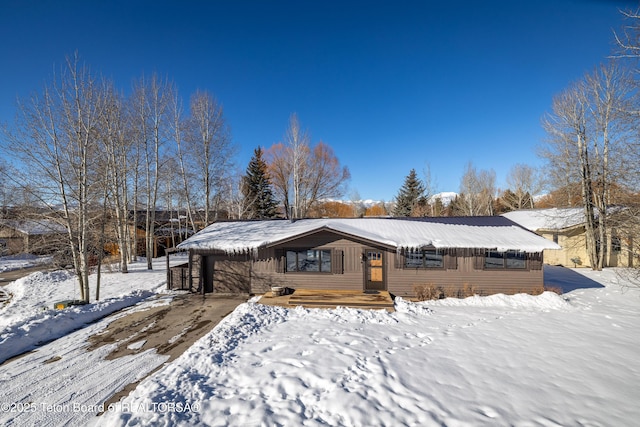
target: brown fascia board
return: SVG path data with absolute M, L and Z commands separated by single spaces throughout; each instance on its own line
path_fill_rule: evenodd
M 319 228 L 303 233 L 284 239 L 268 244 L 264 247 L 269 248 L 282 245 L 301 238 L 316 234 L 323 231 L 327 231 L 340 236 L 353 240 L 357 240 L 369 243 L 373 245 L 380 246 L 393 250 L 397 250 L 397 246 L 390 245 L 372 240 L 356 235 L 351 234 L 336 230 L 326 226 L 324 226 Z

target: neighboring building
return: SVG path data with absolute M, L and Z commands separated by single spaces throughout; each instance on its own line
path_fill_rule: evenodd
M 66 228 L 60 224 L 50 220 L 41 219 L 39 220 L 0 220 L 0 254 L 5 255 L 9 255 L 23 253 L 46 254 L 50 253 L 59 247 L 54 243 L 59 242 L 65 238 Z
M 186 216 L 176 213 L 178 212 L 167 210 L 157 210 L 154 214 L 154 226 L 153 249 L 152 258 L 165 256 L 166 250 L 175 246 L 180 243 L 188 237 L 195 233 L 188 224 Z M 139 210 L 136 214 L 136 223 L 130 232 L 135 234 L 135 244 L 134 246 L 136 255 L 146 257 L 146 211 Z M 120 251 L 115 241 L 110 244 L 109 253 L 116 254 Z M 129 211 L 130 224 L 133 224 L 134 211 Z M 197 226 L 203 228 L 205 225 L 198 221 Z
M 415 296 L 415 286 L 428 285 L 459 289 L 471 288 L 480 294 L 530 292 L 540 291 L 543 287 L 542 251 L 559 246 L 502 217 L 445 217 L 441 218 L 376 218 L 277 220 L 216 222 L 177 246 L 178 250 L 189 250 L 189 267 L 182 277 L 188 276 L 189 288 L 202 292 L 229 292 L 264 293 L 274 286 L 314 289 L 341 289 L 371 291 L 386 290 L 397 296 Z
M 583 208 L 551 208 L 545 209 L 518 210 L 502 214 L 502 216 L 543 237 L 558 244 L 561 249 L 545 249 L 544 258 L 547 264 L 571 267 L 591 267 L 586 245 L 586 222 Z M 633 236 L 621 236 L 621 231 L 614 228 L 606 230 L 607 240 L 607 257 L 604 262 L 606 267 L 628 267 L 634 265 L 633 256 Z

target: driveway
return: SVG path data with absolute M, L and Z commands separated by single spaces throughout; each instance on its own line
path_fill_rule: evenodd
M 2 272 L 0 274 L 0 286 L 8 285 L 10 283 L 21 278 L 29 275 L 36 272 L 43 271 L 49 271 L 50 267 L 43 265 L 19 269 Z
M 29 352 L 0 364 L 0 402 L 3 406 L 0 411 L 0 425 L 77 425 L 100 424 L 96 417 L 100 412 L 99 406 L 106 408 L 131 392 L 142 380 L 179 356 L 197 340 L 207 333 L 240 304 L 248 300 L 248 296 L 201 295 L 183 294 L 160 294 L 137 305 L 120 311 Z M 27 405 L 30 410 L 16 413 L 3 411 L 12 404 Z M 75 412 L 75 405 L 84 410 Z
M 169 305 L 162 305 L 143 311 L 134 311 L 111 322 L 107 328 L 89 338 L 90 345 L 88 351 L 94 350 L 104 345 L 117 343 L 117 347 L 105 358 L 111 360 L 124 356 L 140 353 L 152 348 L 156 349 L 157 354 L 169 356 L 168 363 L 178 357 L 196 341 L 214 328 L 218 323 L 238 306 L 248 300 L 248 296 L 209 295 L 186 294 L 175 297 Z M 129 385 L 105 402 L 105 406 L 118 401 L 137 386 L 138 382 Z

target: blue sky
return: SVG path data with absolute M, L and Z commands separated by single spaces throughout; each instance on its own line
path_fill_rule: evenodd
M 44 1 L 0 0 L 0 122 L 11 122 L 15 113 L 15 100 L 41 90 L 44 82 L 50 81 L 54 67 L 76 50 L 92 70 L 106 75 L 125 91 L 143 74 L 155 72 L 173 79 L 185 101 L 197 89 L 211 91 L 223 105 L 234 141 L 239 147 L 237 165 L 243 172 L 256 146 L 267 147 L 283 139 L 290 114 L 295 112 L 315 143 L 321 139 L 332 147 L 342 164 L 351 170 L 350 194 L 356 191 L 362 199 L 392 200 L 412 167 L 421 175 L 428 165 L 436 191 L 457 191 L 466 165 L 471 160 L 478 169 L 494 169 L 501 188 L 511 166 L 517 163 L 540 164 L 534 152 L 544 135 L 540 125 L 541 116 L 550 108 L 552 97 L 606 58 L 613 48 L 613 31 L 623 24 L 619 10 L 637 7 L 639 2 L 594 0 L 476 1 L 172 1 Z

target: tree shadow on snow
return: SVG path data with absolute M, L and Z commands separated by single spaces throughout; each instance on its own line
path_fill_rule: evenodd
M 562 266 L 544 265 L 544 280 L 545 288 L 550 287 L 557 287 L 561 288 L 563 293 L 566 293 L 578 289 L 599 288 L 603 288 L 603 285 L 571 269 Z

